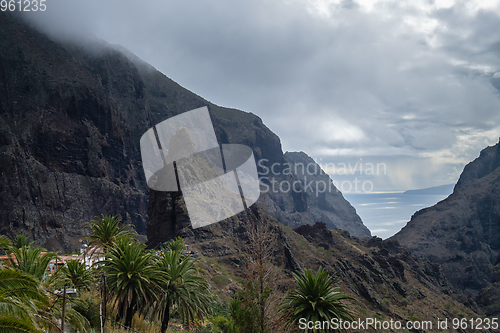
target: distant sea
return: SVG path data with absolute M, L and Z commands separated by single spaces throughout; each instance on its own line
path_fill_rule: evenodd
M 385 239 L 395 234 L 403 228 L 415 212 L 424 208 L 429 207 L 446 198 L 451 192 L 444 194 L 410 194 L 401 192 L 381 193 L 343 194 L 346 199 L 354 206 L 358 214 L 361 218 L 363 222 L 373 235 Z

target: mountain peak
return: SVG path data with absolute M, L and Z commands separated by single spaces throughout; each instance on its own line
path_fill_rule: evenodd
M 151 242 L 163 242 L 183 219 L 181 207 L 174 206 L 183 199 L 175 192 L 167 194 L 156 193 L 147 187 L 141 161 L 140 138 L 152 126 L 175 115 L 204 106 L 208 107 L 218 143 L 242 144 L 251 147 L 262 172 L 264 167 L 289 163 L 282 151 L 280 139 L 254 114 L 215 105 L 179 85 L 128 51 L 101 41 L 90 41 L 82 44 L 54 41 L 10 15 L 0 13 L 0 67 L 3 71 L 0 80 L 0 174 L 2 178 L 0 193 L 0 233 L 10 235 L 24 233 L 41 245 L 51 250 L 74 251 L 80 247 L 78 240 L 88 235 L 83 225 L 100 214 L 121 215 L 123 219 L 135 225 L 137 231 L 144 236 L 149 229 Z M 269 214 L 281 222 L 295 227 L 306 222 L 312 224 L 323 219 L 322 211 L 311 199 L 307 203 L 309 192 L 273 193 L 262 197 Z M 350 232 L 359 236 L 370 235 L 353 209 L 340 219 L 357 224 Z M 281 168 L 275 168 L 277 174 L 268 176 L 266 181 L 295 182 L 295 175 L 284 175 Z M 340 205 L 351 206 L 346 202 L 338 201 Z
M 500 143 L 482 150 L 478 158 L 466 165 L 453 192 L 449 197 L 435 205 L 415 213 L 410 222 L 398 233 L 391 238 L 398 241 L 420 256 L 433 262 L 441 264 L 445 274 L 454 287 L 472 296 L 476 296 L 481 290 L 488 287 L 493 281 L 494 269 L 500 250 Z

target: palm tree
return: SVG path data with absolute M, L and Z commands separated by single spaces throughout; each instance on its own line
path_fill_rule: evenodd
M 185 323 L 195 319 L 195 316 L 201 319 L 210 312 L 210 306 L 212 299 L 209 289 L 209 285 L 207 281 L 199 275 L 199 271 L 195 267 L 195 260 L 189 256 L 185 256 L 179 251 L 165 250 L 162 257 L 158 259 L 157 264 L 160 270 L 166 274 L 167 279 L 161 286 L 162 293 L 161 298 L 156 307 L 157 311 L 157 316 L 162 323 L 161 328 L 162 333 L 166 332 L 169 323 L 172 310 L 176 309 Z
M 27 236 L 23 234 L 18 234 L 14 239 L 12 245 L 13 246 L 16 248 L 20 248 L 24 246 L 26 246 L 30 244 L 33 244 L 33 242 L 29 242 L 29 240 Z
M 164 243 L 163 245 L 163 249 L 165 250 L 169 250 L 174 251 L 181 252 L 185 250 L 185 246 L 184 239 L 180 236 L 176 238 Z
M 114 242 L 113 246 L 108 248 L 104 265 L 101 269 L 105 272 L 108 286 L 110 291 L 113 294 L 112 305 L 117 308 L 119 318 L 125 317 L 125 325 L 130 327 L 132 322 L 133 315 L 141 309 L 145 310 L 149 304 L 152 304 L 159 292 L 158 285 L 165 279 L 164 275 L 154 263 L 153 256 L 151 252 L 146 251 L 145 246 L 133 240 L 129 237 L 118 237 Z
M 0 269 L 0 332 L 41 332 L 37 323 L 41 317 L 38 314 L 41 309 L 49 304 L 49 300 L 45 294 L 39 287 L 38 281 L 30 275 L 15 269 L 4 267 Z
M 44 249 L 40 247 L 34 247 L 32 242 L 30 244 L 19 247 L 11 246 L 8 247 L 8 259 L 10 266 L 31 275 L 41 282 L 45 281 L 49 279 L 49 273 L 47 268 L 51 260 L 58 258 L 57 252 L 44 252 Z
M 120 224 L 121 220 L 120 216 L 102 215 L 102 216 L 90 221 L 86 228 L 92 229 L 92 233 L 87 239 L 89 240 L 91 247 L 96 248 L 100 248 L 107 250 L 119 237 L 128 236 L 133 236 L 136 232 L 132 230 L 127 230 L 127 228 L 133 228 L 133 224 Z
M 53 330 L 59 330 L 54 322 L 62 318 L 62 302 L 59 301 L 60 296 L 54 298 L 49 294 L 56 295 L 50 291 L 58 279 L 59 275 L 58 272 L 50 277 L 47 267 L 52 260 L 58 258 L 57 253 L 53 252 L 44 252 L 44 249 L 40 247 L 34 247 L 33 243 L 25 244 L 22 237 L 18 237 L 14 243 L 22 246 L 17 249 L 14 245 L 8 247 L 8 261 L 10 266 L 16 270 L 24 273 L 34 279 L 52 304 L 49 308 L 40 308 L 37 313 L 37 317 L 41 318 L 44 326 L 49 327 Z M 77 328 L 81 331 L 86 331 L 89 326 L 88 321 L 80 314 L 72 308 L 66 307 L 65 317 L 70 325 Z M 17 241 L 21 238 L 21 242 Z
M 0 235 L 0 249 L 4 249 L 10 246 L 11 245 L 11 241 L 6 236 L 2 235 Z
M 88 290 L 93 282 L 93 278 L 91 272 L 86 267 L 84 263 L 81 263 L 77 260 L 68 260 L 62 268 L 58 270 L 57 275 L 57 284 L 63 286 L 73 286 L 82 289 Z
M 0 332 L 19 333 L 25 333 L 29 332 L 39 333 L 43 332 L 35 326 L 30 322 L 13 315 L 7 314 L 5 315 L 0 315 Z
M 338 291 L 339 287 L 336 286 L 337 280 L 330 277 L 327 272 L 320 268 L 315 276 L 310 269 L 305 270 L 304 274 L 298 275 L 294 273 L 295 283 L 296 285 L 294 290 L 290 291 L 282 303 L 281 311 L 284 317 L 287 321 L 289 327 L 297 325 L 300 318 L 305 318 L 306 321 L 322 321 L 330 321 L 335 318 L 350 321 L 355 320 L 343 300 L 354 300 L 343 292 Z M 334 330 L 324 330 L 327 332 Z M 310 333 L 310 330 L 305 331 Z

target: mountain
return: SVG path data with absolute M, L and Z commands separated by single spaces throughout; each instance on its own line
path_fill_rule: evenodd
M 293 278 L 290 272 L 299 271 L 307 268 L 315 272 L 321 267 L 333 277 L 337 277 L 339 289 L 356 299 L 349 304 L 357 319 L 376 318 L 381 321 L 432 321 L 434 326 L 426 330 L 411 330 L 407 332 L 437 332 L 436 319 L 447 320 L 450 328 L 453 317 L 477 318 L 479 310 L 473 300 L 453 290 L 447 281 L 440 266 L 412 255 L 410 251 L 394 241 L 380 239 L 376 237 L 359 239 L 340 229 L 330 230 L 325 223 L 318 222 L 313 225 L 303 225 L 294 229 L 277 222 L 257 209 L 251 209 L 251 215 L 239 214 L 233 219 L 214 224 L 206 228 L 196 229 L 188 238 L 190 249 L 198 253 L 201 261 L 201 266 L 214 281 L 224 277 L 227 282 L 222 286 L 214 286 L 214 291 L 225 297 L 235 294 L 241 287 L 241 282 L 245 280 L 249 273 L 247 266 L 249 252 L 253 245 L 250 219 L 263 223 L 266 219 L 272 235 L 265 235 L 275 240 L 269 260 L 277 270 L 272 273 L 275 292 L 279 294 L 293 287 Z M 382 331 L 373 327 L 366 329 L 353 329 L 352 332 L 369 332 Z M 392 327 L 383 332 L 402 332 Z M 461 332 L 473 332 L 473 330 L 457 330 Z
M 492 289 L 491 284 L 498 283 L 499 278 L 500 260 L 499 256 L 500 246 L 500 142 L 495 145 L 484 149 L 478 158 L 466 165 L 452 193 L 449 197 L 433 206 L 416 212 L 412 217 L 410 222 L 398 233 L 390 239 L 398 241 L 414 253 L 431 262 L 440 264 L 446 277 L 454 287 L 472 296 L 476 296 L 481 293 L 482 300 L 488 299 L 488 295 L 484 295 L 485 289 Z M 497 314 L 500 313 L 500 300 L 497 293 Z
M 452 193 L 454 188 L 455 184 L 447 184 L 445 185 L 437 186 L 428 188 L 412 190 L 408 190 L 404 192 L 403 193 L 403 194 L 408 195 L 448 195 Z
M 294 228 L 306 224 L 313 224 L 318 221 L 322 222 L 330 229 L 344 229 L 354 236 L 363 237 L 371 237 L 370 232 L 362 222 L 355 210 L 336 188 L 330 178 L 313 159 L 303 152 L 295 153 L 287 152 L 283 157 L 283 163 L 264 164 L 258 163 L 259 166 L 264 166 L 260 173 L 263 192 L 257 205 L 266 213 L 286 225 Z M 167 240 L 178 236 L 198 238 L 198 233 L 212 232 L 212 226 L 205 227 L 200 230 L 192 231 L 185 203 L 180 192 L 159 192 L 151 190 L 149 205 L 148 243 L 151 248 Z M 280 170 L 276 172 L 270 170 Z
M 292 173 L 301 183 L 310 185 L 304 192 L 306 196 L 307 210 L 302 222 L 297 224 L 305 224 L 307 220 L 320 221 L 324 222 L 328 228 L 332 229 L 336 228 L 349 231 L 353 235 L 362 237 L 365 236 L 370 236 L 370 232 L 362 222 L 360 217 L 356 213 L 355 209 L 347 202 L 340 191 L 336 189 L 330 177 L 315 163 L 313 159 L 303 152 L 285 152 L 285 158 L 293 165 Z
M 297 179 L 295 175 L 284 172 L 289 162 L 282 152 L 280 139 L 263 124 L 260 118 L 251 113 L 216 106 L 182 87 L 123 48 L 112 46 L 102 41 L 88 41 L 80 43 L 54 41 L 12 16 L 3 12 L 0 16 L 0 199 L 0 233 L 10 235 L 24 233 L 41 245 L 51 250 L 74 251 L 80 247 L 79 239 L 89 234 L 84 224 L 99 214 L 119 214 L 145 236 L 149 229 L 152 241 L 163 241 L 173 234 L 166 233 L 160 234 L 158 230 L 174 230 L 180 228 L 176 223 L 186 218 L 178 207 L 173 210 L 167 209 L 181 199 L 180 193 L 163 193 L 151 191 L 147 187 L 141 161 L 140 137 L 152 126 L 172 116 L 203 106 L 208 106 L 218 143 L 238 143 L 252 147 L 261 174 L 274 165 L 274 172 L 262 182 L 294 183 Z M 263 194 L 261 200 L 269 213 L 281 222 L 293 226 L 324 219 L 332 229 L 337 226 L 344 227 L 354 235 L 362 237 L 371 235 L 348 202 L 335 193 L 327 201 L 334 204 L 339 214 L 323 208 L 298 186 L 298 191 Z M 354 221 L 353 226 L 339 221 Z
M 188 91 L 130 53 L 102 42 L 88 42 L 86 46 L 68 42 L 56 42 L 5 13 L 0 13 L 0 140 L 0 234 L 12 235 L 23 233 L 47 249 L 69 252 L 80 248 L 78 239 L 89 234 L 84 224 L 98 214 L 119 214 L 143 235 L 147 233 L 150 247 L 177 235 L 185 236 L 189 246 L 200 254 L 200 265 L 209 276 L 224 275 L 229 280 L 225 297 L 240 288 L 238 281 L 244 278 L 245 254 L 250 245 L 249 226 L 252 221 L 268 221 L 276 242 L 271 259 L 277 269 L 277 293 L 289 290 L 293 283 L 291 272 L 323 267 L 333 276 L 338 276 L 341 289 L 357 299 L 352 305 L 358 318 L 414 320 L 441 317 L 450 319 L 457 314 L 470 319 L 477 314 L 474 302 L 451 289 L 439 265 L 417 258 L 395 242 L 367 237 L 370 233 L 362 224 L 354 209 L 332 185 L 330 180 L 305 153 L 283 153 L 279 138 L 262 123 L 261 119 L 251 113 L 219 107 Z M 232 218 L 195 230 L 191 228 L 181 192 L 157 192 L 148 189 L 143 172 L 139 144 L 141 135 L 155 124 L 175 115 L 203 106 L 208 106 L 218 142 L 249 145 L 254 152 L 263 186 L 271 186 L 256 205 Z M 272 184 L 296 186 L 291 190 L 272 191 Z M 332 191 L 322 191 L 323 183 Z

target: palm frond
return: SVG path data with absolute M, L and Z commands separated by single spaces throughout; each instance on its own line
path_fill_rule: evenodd
M 31 322 L 13 315 L 0 315 L 0 333 L 41 333 L 42 331 L 35 327 Z
M 104 264 L 101 269 L 106 275 L 106 280 L 110 290 L 113 295 L 112 304 L 118 311 L 120 316 L 126 318 L 126 325 L 129 326 L 134 312 L 136 312 L 140 309 L 145 311 L 148 305 L 153 304 L 158 295 L 158 285 L 165 279 L 164 274 L 157 267 L 154 262 L 152 253 L 146 250 L 144 245 L 137 242 L 130 238 L 122 236 L 116 239 L 113 247 L 109 248 Z
M 39 332 L 36 315 L 49 304 L 48 298 L 36 278 L 26 273 L 12 268 L 6 267 L 0 269 L 0 317 L 3 321 L 0 325 L 0 333 L 3 330 L 7 332 Z
M 49 276 L 47 268 L 51 260 L 55 259 L 59 256 L 54 252 L 44 252 L 44 249 L 39 247 L 34 247 L 32 243 L 18 248 L 14 246 L 8 247 L 9 254 L 8 259 L 10 266 L 35 277 L 40 281 L 46 280 Z
M 282 303 L 281 312 L 283 316 L 288 322 L 288 327 L 298 325 L 299 319 L 303 318 L 307 321 L 330 321 L 335 318 L 350 321 L 355 320 L 347 305 L 343 301 L 355 299 L 340 291 L 336 284 L 339 281 L 330 277 L 327 272 L 320 268 L 315 276 L 310 269 L 305 270 L 304 274 L 293 274 L 296 286 L 287 296 Z
M 96 219 L 90 221 L 86 227 L 92 230 L 91 235 L 87 239 L 92 246 L 97 247 L 101 247 L 105 249 L 109 248 L 118 238 L 126 236 L 133 237 L 136 233 L 132 230 L 128 230 L 134 227 L 132 224 L 121 224 L 121 218 L 118 216 L 105 215 L 101 215 L 101 217 L 96 217 Z
M 204 278 L 199 275 L 199 271 L 195 267 L 195 260 L 189 256 L 185 256 L 179 251 L 170 250 L 162 252 L 162 257 L 158 258 L 157 263 L 160 270 L 165 273 L 166 281 L 161 286 L 162 294 L 155 308 L 155 317 L 162 322 L 162 333 L 167 329 L 171 311 L 176 310 L 184 323 L 194 320 L 196 317 L 201 319 L 210 313 L 210 308 L 213 298 L 210 292 L 208 283 Z
M 8 237 L 4 236 L 5 235 L 0 235 L 0 249 L 4 249 L 8 247 L 12 244 Z

